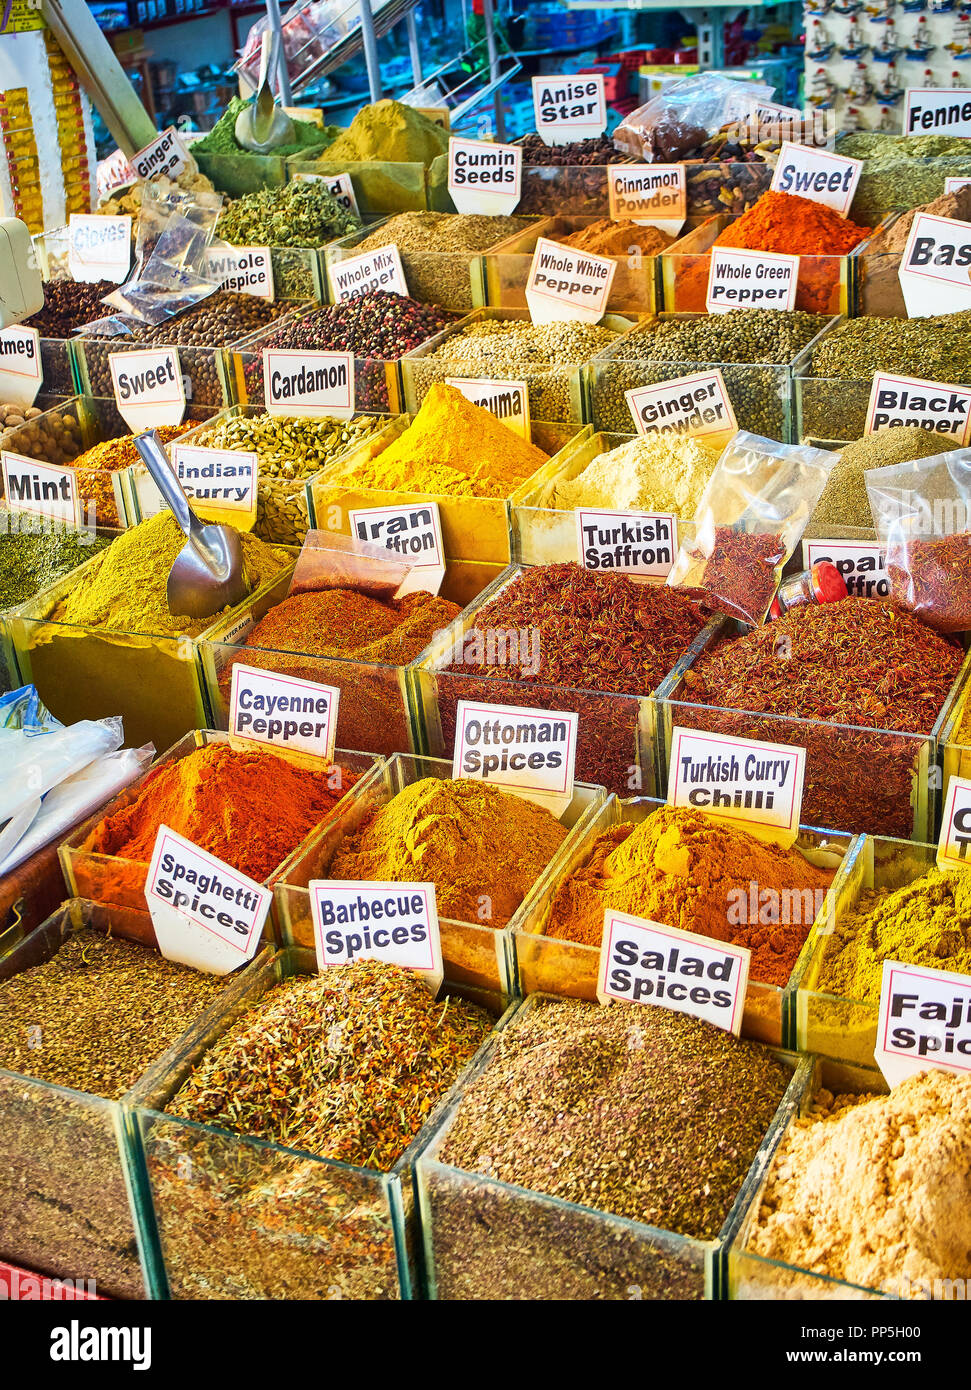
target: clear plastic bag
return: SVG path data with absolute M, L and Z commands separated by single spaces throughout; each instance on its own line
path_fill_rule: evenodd
M 877 534 L 883 544 L 891 601 L 942 633 L 953 633 L 971 630 L 971 448 L 947 452 L 867 471 L 865 480 Z
M 802 445 L 787 445 L 741 431 L 728 442 L 703 492 L 694 520 L 695 534 L 682 542 L 667 583 L 752 626 L 763 623 L 778 586 L 784 564 L 793 553 L 839 456 L 835 453 Z
M 120 313 L 152 325 L 162 322 L 206 298 L 219 288 L 219 281 L 209 269 L 208 254 L 222 206 L 222 195 L 176 191 L 157 195 L 147 190 L 139 212 L 136 268 L 127 281 L 103 299 L 103 303 Z
M 746 122 L 756 114 L 760 104 L 771 99 L 774 88 L 703 73 L 675 82 L 626 117 L 614 131 L 613 142 L 618 149 L 648 163 L 677 162 L 690 153 L 728 122 Z
M 24 729 L 3 731 L 0 737 L 0 824 L 15 817 L 31 802 L 39 801 L 50 789 L 94 760 L 117 750 L 123 742 L 123 726 L 120 716 L 98 721 L 83 720 L 69 727 L 48 728 L 41 733 Z M 0 834 L 0 852 L 5 852 Z

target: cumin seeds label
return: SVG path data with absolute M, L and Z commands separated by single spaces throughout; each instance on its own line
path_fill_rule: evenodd
M 971 978 L 956 973 L 885 960 L 883 967 L 875 1059 L 888 1084 L 893 1087 L 917 1072 L 933 1069 L 962 1073 L 971 1072 Z
M 579 716 L 575 713 L 496 705 L 460 700 L 457 705 L 452 777 L 486 781 L 544 806 L 556 815 L 562 814 L 573 798 L 574 770 Z
M 10 512 L 25 512 L 59 522 L 79 526 L 82 520 L 79 495 L 75 470 L 51 465 L 7 451 L 0 451 L 5 501 L 5 505 Z
M 448 191 L 459 214 L 479 214 L 508 215 L 514 211 L 521 198 L 522 150 L 519 146 L 464 139 L 453 136 L 449 139 L 448 160 Z
M 354 412 L 354 359 L 351 353 L 265 348 L 262 353 L 264 392 L 267 413 L 274 415 L 349 418 Z
M 339 688 L 236 663 L 233 667 L 229 712 L 229 731 L 234 737 L 282 747 L 323 759 L 332 759 L 335 745 L 340 694 Z M 340 769 L 332 768 L 335 777 L 340 777 Z
M 103 279 L 119 283 L 127 276 L 130 265 L 131 241 L 131 215 L 108 216 L 72 213 L 69 222 L 69 239 L 68 262 L 70 273 L 75 281 L 94 282 Z
M 542 324 L 572 319 L 588 323 L 597 323 L 604 315 L 617 266 L 615 259 L 585 253 L 540 236 L 537 241 L 526 284 L 525 295 L 532 323 Z
M 710 267 L 706 301 L 708 313 L 722 313 L 734 308 L 771 308 L 791 311 L 795 307 L 800 257 L 769 252 L 713 246 L 710 253 Z
M 699 438 L 710 444 L 726 442 L 737 432 L 738 426 L 722 373 L 717 369 L 653 385 L 638 387 L 624 392 L 638 434 L 670 433 Z
M 890 427 L 909 426 L 924 428 L 948 436 L 960 447 L 966 446 L 971 432 L 971 388 L 947 385 L 875 371 L 868 406 L 864 434 L 869 435 Z
M 760 838 L 790 847 L 798 835 L 806 756 L 806 749 L 673 727 L 667 805 L 701 811 L 714 818 L 733 821 Z
M 43 381 L 43 371 L 39 343 L 39 334 L 36 329 L 19 326 L 12 326 L 0 331 L 0 400 L 27 408 L 32 406 Z
M 404 296 L 409 294 L 398 245 L 391 244 L 356 256 L 352 256 L 329 262 L 328 271 L 335 303 L 380 290 Z
M 772 190 L 801 196 L 831 208 L 845 217 L 849 211 L 863 167 L 863 160 L 838 155 L 832 152 L 786 141 L 782 144 L 770 186 Z
M 563 144 L 603 135 L 607 122 L 607 117 L 603 74 L 556 75 L 531 78 L 535 129 L 547 144 Z
M 175 425 L 182 421 L 186 405 L 185 388 L 177 350 L 173 347 L 109 353 L 108 360 L 112 378 L 115 401 L 120 414 L 133 432 L 164 425 Z
M 309 886 L 318 968 L 348 964 L 356 960 L 375 959 L 420 972 L 435 993 L 444 977 L 434 883 L 313 880 Z
M 686 216 L 686 183 L 684 164 L 662 165 L 607 165 L 609 217 L 617 221 L 632 221 L 642 225 L 651 225 L 670 235 L 675 235 L 681 230 Z
M 579 561 L 586 569 L 638 575 L 657 580 L 667 579 L 678 550 L 677 519 L 673 514 L 649 514 L 577 507 L 575 511 Z

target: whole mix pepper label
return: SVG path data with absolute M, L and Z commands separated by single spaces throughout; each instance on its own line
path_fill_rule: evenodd
M 448 153 L 448 191 L 459 214 L 481 214 L 508 215 L 514 211 L 521 198 L 522 150 L 520 146 L 465 139 L 450 136 Z
M 43 370 L 41 358 L 39 334 L 37 329 L 19 326 L 12 326 L 0 331 L 0 399 L 11 404 L 29 407 L 33 404 L 43 381 Z
M 892 961 L 885 961 L 883 967 L 875 1059 L 889 1085 L 894 1087 L 917 1072 L 934 1069 L 960 1073 L 971 1071 L 971 980 L 965 975 Z
M 704 812 L 714 818 L 738 822 L 751 832 L 789 848 L 798 835 L 807 749 L 674 727 L 669 770 L 668 805 Z
M 607 122 L 604 81 L 602 73 L 532 77 L 532 89 L 535 129 L 547 144 L 564 144 L 600 135 L 604 132 Z
M 229 709 L 229 732 L 235 737 L 286 748 L 320 758 L 332 759 L 336 741 L 340 690 L 336 687 L 313 682 L 236 663 L 233 667 Z
M 971 388 L 948 385 L 878 371 L 874 373 L 864 431 L 866 436 L 891 427 L 905 426 L 925 428 L 947 436 L 962 448 L 966 445 L 971 434 Z
M 131 250 L 131 215 L 110 216 L 72 213 L 69 220 L 68 264 L 72 278 L 80 282 L 95 282 L 103 279 L 119 283 L 125 279 L 129 271 Z
M 379 960 L 422 973 L 435 993 L 444 975 L 434 883 L 313 880 L 309 885 L 318 969 L 366 959 Z
M 339 303 L 356 297 L 382 291 L 408 297 L 408 288 L 399 250 L 396 244 L 390 244 L 359 255 L 347 257 L 330 263 L 328 268 L 334 300 Z

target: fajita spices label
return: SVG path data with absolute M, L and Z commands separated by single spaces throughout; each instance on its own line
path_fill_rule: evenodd
M 466 399 L 487 410 L 521 437 L 531 441 L 531 426 L 527 383 L 523 381 L 505 381 L 484 379 L 446 378 L 444 383 L 458 390 Z
M 173 127 L 169 127 L 160 135 L 136 153 L 130 161 L 137 178 L 144 180 L 154 179 L 163 175 L 173 179 L 188 166 L 191 158 L 177 130 Z
M 937 853 L 937 866 L 943 870 L 961 869 L 968 866 L 971 849 L 971 780 L 952 776 L 948 783 Z
M 711 313 L 720 313 L 736 308 L 769 308 L 791 311 L 795 306 L 799 269 L 799 257 L 770 252 L 713 246 L 710 253 L 710 267 L 705 308 Z
M 351 353 L 264 348 L 262 354 L 264 390 L 267 414 L 274 415 L 350 418 L 354 411 L 354 359 Z
M 160 824 L 149 868 L 145 892 L 161 955 L 207 973 L 223 975 L 247 962 L 256 952 L 272 898 L 271 890 L 252 880 L 166 826 Z
M 686 216 L 686 187 L 685 166 L 681 164 L 655 165 L 608 165 L 607 170 L 609 217 L 616 221 L 632 221 L 641 225 L 651 225 L 670 235 L 675 235 L 681 230 Z
M 357 960 L 376 959 L 421 973 L 435 993 L 444 977 L 434 883 L 313 880 L 309 885 L 318 969 L 347 964 Z
M 959 974 L 885 960 L 883 968 L 875 1059 L 889 1086 L 893 1087 L 917 1072 L 933 1069 L 962 1073 L 971 1072 L 971 979 Z
M 660 581 L 667 578 L 678 552 L 677 519 L 673 514 L 652 514 L 577 507 L 575 511 L 579 562 L 587 569 L 638 575 Z
M 448 152 L 448 191 L 459 214 L 479 214 L 508 215 L 514 211 L 521 197 L 522 147 L 467 139 L 450 136 Z
M 186 403 L 185 388 L 177 349 L 170 347 L 109 353 L 108 358 L 116 404 L 121 415 L 133 433 L 158 426 L 179 424 L 182 420 Z
M 971 89 L 919 88 L 907 88 L 904 95 L 904 110 L 903 131 L 905 135 L 923 134 L 932 131 L 946 135 L 967 137 L 971 135 Z
M 909 317 L 931 316 L 959 311 L 971 307 L 971 228 L 965 223 L 920 212 L 914 218 L 900 262 L 898 277 Z
M 76 526 L 81 524 L 81 509 L 75 469 L 51 465 L 7 451 L 0 451 L 6 508 L 12 512 L 24 512 Z
M 603 135 L 607 122 L 607 115 L 603 74 L 597 73 L 589 74 L 532 77 L 532 90 L 535 130 L 547 144 L 563 144 Z
M 357 256 L 353 256 L 329 263 L 328 270 L 335 303 L 380 290 L 404 296 L 409 294 L 398 246 L 391 244 Z
M 397 591 L 397 597 L 418 590 L 437 595 L 445 575 L 444 545 L 439 507 L 435 501 L 413 504 L 351 510 L 348 515 L 352 535 L 369 544 L 383 547 L 399 556 L 411 567 L 409 574 Z
M 948 385 L 875 371 L 868 405 L 864 434 L 869 435 L 891 427 L 906 426 L 925 428 L 947 436 L 960 447 L 966 446 L 971 432 L 971 388 Z
M 224 244 L 217 248 L 210 248 L 208 255 L 208 266 L 211 277 L 218 279 L 221 290 L 248 294 L 273 302 L 275 295 L 271 252 L 269 247 L 234 247 Z
M 350 212 L 356 217 L 360 217 L 356 196 L 351 177 L 347 172 L 335 175 L 328 175 L 299 172 L 293 176 L 296 181 L 320 181 L 324 183 L 328 190 L 344 210 Z
M 19 326 L 12 326 L 0 331 L 0 400 L 26 408 L 32 406 L 43 381 L 43 372 L 39 342 L 39 334 L 36 329 Z
M 670 433 L 695 437 L 710 443 L 726 442 L 737 432 L 738 426 L 722 373 L 718 369 L 625 391 L 625 397 L 638 433 Z
M 816 563 L 829 562 L 835 567 L 844 581 L 850 597 L 885 599 L 889 597 L 890 585 L 887 577 L 883 545 L 876 543 L 870 544 L 831 539 L 804 540 L 802 544 L 803 568 L 809 571 Z
M 838 155 L 832 152 L 786 141 L 782 144 L 770 186 L 771 190 L 797 195 L 829 207 L 845 217 L 848 213 L 863 169 L 863 160 Z
M 536 802 L 559 816 L 572 800 L 579 714 L 570 712 L 541 710 L 460 700 L 457 704 L 452 776 L 485 781 Z
M 739 824 L 759 837 L 790 848 L 798 834 L 806 756 L 806 749 L 673 727 L 667 805 L 677 808 L 688 808 Z
M 129 271 L 131 250 L 131 215 L 110 216 L 72 213 L 69 220 L 68 266 L 73 280 L 81 282 L 93 282 L 107 280 L 119 283 L 125 279 Z
M 537 241 L 527 278 L 525 293 L 532 323 L 542 324 L 572 319 L 595 324 L 603 317 L 617 266 L 615 259 L 579 251 L 540 236 Z
M 277 746 L 324 759 L 332 759 L 335 746 L 340 692 L 338 688 L 236 663 L 233 668 L 229 710 L 229 732 L 235 737 Z
M 700 936 L 634 916 L 606 910 L 598 974 L 598 998 L 602 1004 L 612 999 L 661 1007 L 701 1018 L 738 1036 L 741 1029 L 751 950 Z

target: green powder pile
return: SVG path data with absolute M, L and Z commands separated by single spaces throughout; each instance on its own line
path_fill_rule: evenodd
M 378 160 L 429 164 L 438 156 L 447 153 L 449 139 L 448 132 L 413 108 L 391 100 L 386 99 L 360 109 L 346 132 L 337 138 L 327 152 L 327 161 L 367 161 Z
M 38 518 L 35 529 L 7 530 L 5 524 L 0 531 L 0 610 L 22 603 L 81 565 L 111 544 L 110 538 L 98 538 L 89 532 L 43 526 Z M 7 522 L 8 514 L 2 513 L 0 521 Z
M 209 133 L 193 144 L 193 151 L 214 154 L 253 154 L 240 145 L 235 136 L 235 126 L 238 115 L 252 103 L 235 96 L 230 101 L 224 113 Z M 294 137 L 290 143 L 272 148 L 268 153 L 275 157 L 283 157 L 308 152 L 315 147 L 322 150 L 333 138 L 338 128 L 332 127 L 322 128 L 314 122 L 293 119 Z

